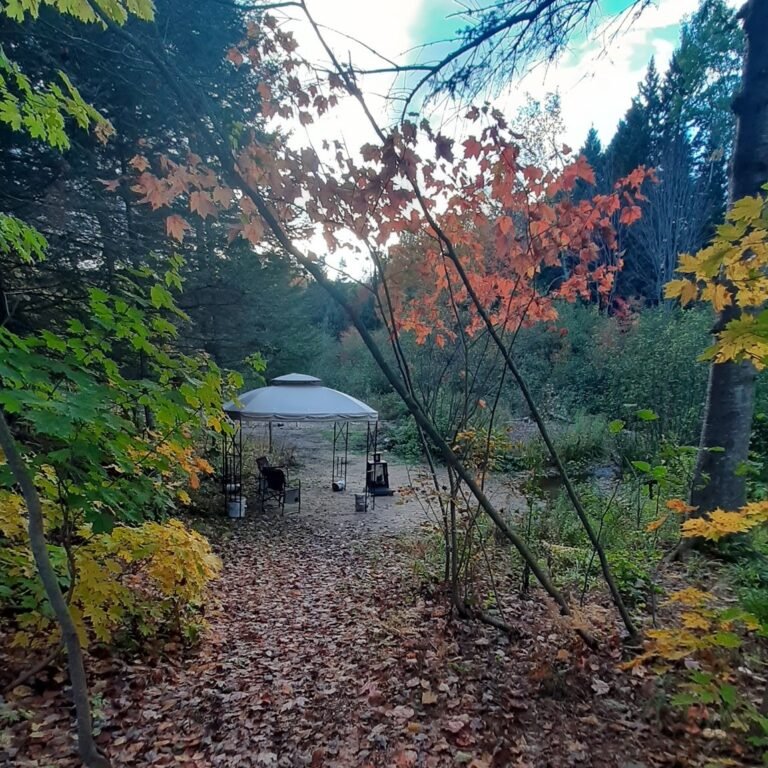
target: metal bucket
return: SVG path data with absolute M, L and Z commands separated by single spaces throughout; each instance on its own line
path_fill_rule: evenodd
M 229 518 L 234 519 L 244 518 L 246 509 L 246 497 L 239 497 L 227 502 L 227 510 Z
M 366 494 L 355 494 L 355 512 L 362 512 L 366 511 L 367 506 L 366 499 Z

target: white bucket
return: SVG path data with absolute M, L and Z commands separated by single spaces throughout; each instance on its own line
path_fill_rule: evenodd
M 366 511 L 366 494 L 355 494 L 355 512 L 361 512 Z
M 246 509 L 246 497 L 239 497 L 227 502 L 227 510 L 229 518 L 235 519 L 244 518 Z
M 344 491 L 345 487 L 345 483 L 344 479 L 338 479 L 333 481 L 332 486 L 332 490 L 335 492 L 339 492 Z

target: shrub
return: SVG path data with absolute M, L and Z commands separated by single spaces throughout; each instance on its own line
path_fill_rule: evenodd
M 570 424 L 566 428 L 555 435 L 554 442 L 562 460 L 566 462 L 580 464 L 605 458 L 610 453 L 611 439 L 605 418 L 581 414 Z
M 76 534 L 67 548 L 61 543 L 50 543 L 49 552 L 83 643 L 93 642 L 142 644 L 152 639 L 175 633 L 191 640 L 196 634 L 208 584 L 219 572 L 220 564 L 205 538 L 176 520 L 165 522 L 147 522 L 137 527 L 119 526 L 107 533 L 94 534 L 90 527 L 84 526 Z M 7 492 L 0 492 L 0 602 L 4 621 L 12 633 L 12 646 L 28 648 L 53 644 L 57 641 L 58 633 L 27 542 L 26 525 L 19 497 Z M 65 532 L 54 506 L 46 503 L 46 519 L 51 542 L 61 542 Z
M 645 310 L 629 321 L 600 314 L 594 306 L 562 306 L 556 327 L 541 325 L 521 330 L 515 345 L 515 355 L 537 400 L 545 412 L 562 415 L 583 411 L 610 419 L 624 416 L 627 411 L 650 406 L 658 413 L 657 434 L 687 442 L 697 439 L 708 370 L 697 362 L 698 355 L 708 346 L 711 314 L 703 310 L 671 310 L 663 308 Z M 523 405 L 512 387 L 510 396 L 522 411 Z

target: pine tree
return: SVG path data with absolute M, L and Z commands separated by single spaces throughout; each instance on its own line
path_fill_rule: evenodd
M 602 171 L 602 165 L 604 160 L 602 144 L 596 130 L 593 125 L 588 132 L 586 139 L 580 150 L 580 154 L 584 155 L 592 168 L 595 170 L 597 181 L 597 186 L 600 187 L 600 180 L 599 176 Z
M 632 104 L 619 124 L 615 134 L 606 151 L 606 160 L 608 176 L 612 179 L 617 179 L 628 174 L 632 170 L 640 165 L 645 165 L 651 155 L 652 147 L 652 137 L 645 107 L 640 97 L 633 97 Z
M 639 84 L 639 93 L 641 102 L 645 111 L 645 118 L 647 123 L 649 150 L 649 154 L 645 161 L 646 165 L 655 165 L 662 150 L 664 118 L 664 109 L 662 99 L 662 93 L 661 80 L 655 64 L 655 58 L 651 57 L 644 80 Z

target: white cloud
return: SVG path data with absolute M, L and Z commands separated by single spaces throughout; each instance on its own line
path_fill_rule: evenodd
M 526 91 L 538 95 L 551 91 L 559 91 L 566 128 L 565 141 L 575 147 L 579 147 L 593 124 L 604 143 L 610 141 L 617 124 L 628 108 L 637 91 L 637 84 L 644 76 L 649 59 L 654 56 L 658 70 L 664 73 L 676 45 L 678 28 L 682 19 L 696 10 L 699 0 L 661 0 L 659 4 L 646 10 L 630 24 L 619 25 L 615 19 L 602 24 L 586 42 L 576 45 L 563 55 L 559 61 L 546 69 L 538 68 L 522 79 L 499 100 L 500 105 L 512 112 L 523 103 Z
M 555 64 L 537 68 L 505 90 L 495 103 L 511 114 L 524 103 L 526 91 L 538 97 L 549 91 L 559 91 L 566 125 L 565 142 L 578 147 L 593 124 L 604 142 L 609 141 L 618 122 L 629 106 L 652 54 L 661 73 L 665 70 L 676 44 L 678 27 L 682 19 L 696 10 L 700 0 L 659 0 L 631 23 L 618 24 L 615 17 L 599 26 L 585 42 L 573 45 Z M 343 36 L 357 39 L 393 60 L 404 61 L 406 51 L 425 41 L 412 38 L 424 11 L 436 12 L 435 3 L 428 0 L 390 0 L 384 2 L 369 0 L 311 0 L 310 9 L 318 22 L 343 34 L 327 31 L 327 40 L 344 63 L 350 60 L 363 67 L 380 66 L 384 63 L 364 48 Z M 373 138 L 372 130 L 357 104 L 348 98 L 339 108 L 307 130 L 297 132 L 296 142 L 311 140 L 316 147 L 324 139 L 344 139 L 351 150 Z M 362 86 L 377 117 L 384 120 L 395 112 L 386 99 L 393 81 L 392 76 L 367 76 Z M 297 21 L 291 25 L 307 57 L 321 62 L 327 58 L 313 32 L 305 22 Z M 446 0 L 443 14 L 452 8 Z M 729 0 L 735 7 L 741 0 Z
M 658 0 L 657 4 L 647 9 L 631 24 L 623 24 L 619 32 L 615 18 L 600 25 L 585 42 L 575 44 L 554 63 L 545 68 L 540 67 L 506 89 L 495 102 L 510 115 L 525 102 L 526 91 L 538 97 L 552 90 L 560 93 L 566 130 L 562 140 L 574 147 L 579 147 L 593 124 L 604 143 L 609 141 L 619 121 L 629 106 L 652 54 L 661 73 L 665 70 L 676 44 L 680 21 L 697 9 L 700 0 Z M 310 0 L 309 7 L 317 23 L 343 34 L 324 29 L 328 41 L 338 58 L 345 63 L 351 60 L 359 67 L 380 67 L 383 62 L 367 50 L 346 37 L 357 39 L 392 60 L 407 61 L 405 52 L 426 41 L 412 38 L 424 11 L 435 12 L 435 3 L 425 0 Z M 296 144 L 306 144 L 309 140 L 318 151 L 323 140 L 343 139 L 351 152 L 375 138 L 371 126 L 356 101 L 349 97 L 322 119 L 307 128 L 294 127 Z M 394 79 L 388 75 L 368 75 L 361 84 L 369 104 L 378 120 L 387 123 L 394 110 L 387 97 Z M 306 20 L 296 17 L 290 24 L 306 58 L 319 62 L 327 61 L 327 56 Z M 462 127 L 448 107 L 444 117 L 452 135 L 462 134 Z M 728 0 L 730 5 L 738 6 L 741 0 Z M 450 11 L 449 3 L 445 0 L 444 12 Z M 313 242 L 322 253 L 322 243 Z

